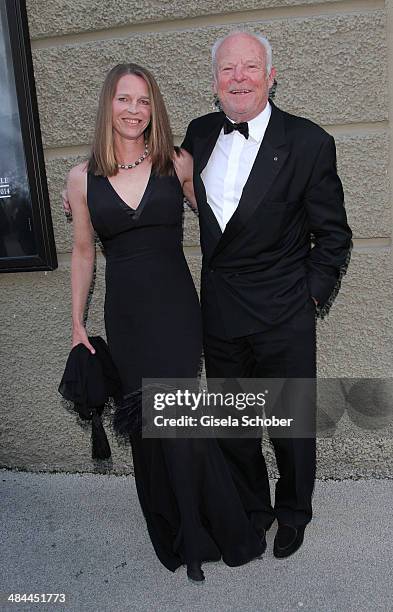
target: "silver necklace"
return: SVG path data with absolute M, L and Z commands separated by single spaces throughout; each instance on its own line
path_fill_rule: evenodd
M 145 141 L 145 145 L 144 152 L 134 163 L 128 164 L 117 164 L 117 168 L 120 169 L 132 169 L 140 164 L 146 159 L 149 154 L 148 146 L 147 141 Z

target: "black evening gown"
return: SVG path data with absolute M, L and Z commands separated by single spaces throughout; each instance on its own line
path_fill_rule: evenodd
M 135 211 L 124 202 L 106 177 L 88 174 L 88 206 L 93 226 L 101 240 L 106 256 L 105 324 L 109 349 L 120 376 L 124 397 L 140 389 L 142 378 L 194 378 L 198 375 L 202 346 L 201 316 L 198 298 L 182 249 L 183 196 L 181 186 L 176 176 L 159 177 L 152 171 L 140 204 Z M 131 439 L 137 492 L 156 554 L 165 567 L 173 571 L 182 564 L 199 561 L 223 559 L 230 566 L 240 565 L 260 555 L 262 551 L 261 542 L 242 505 L 228 466 L 215 439 L 150 439 L 133 432 Z

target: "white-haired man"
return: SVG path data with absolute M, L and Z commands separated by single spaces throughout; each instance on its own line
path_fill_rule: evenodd
M 192 120 L 182 146 L 194 157 L 194 186 L 199 213 L 203 262 L 202 266 L 201 297 L 204 324 L 206 369 L 208 378 L 262 378 L 313 379 L 316 375 L 315 307 L 320 312 L 326 311 L 348 262 L 351 245 L 351 232 L 347 224 L 341 183 L 336 170 L 335 144 L 332 137 L 312 122 L 281 111 L 268 98 L 275 77 L 270 44 L 265 38 L 242 32 L 235 32 L 220 40 L 213 47 L 213 84 L 223 111 Z M 271 504 L 268 476 L 259 439 L 221 439 L 220 444 L 226 456 L 245 508 L 264 541 L 266 531 L 277 517 L 278 529 L 274 544 L 275 557 L 287 557 L 302 545 L 305 527 L 312 517 L 312 495 L 315 477 L 315 437 L 300 437 L 272 438 L 280 477 L 276 485 L 274 510 Z

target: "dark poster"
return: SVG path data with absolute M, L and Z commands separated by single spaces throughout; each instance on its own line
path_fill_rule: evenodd
M 56 253 L 49 204 L 39 125 L 25 4 L 14 0 L 0 0 L 0 271 L 18 271 L 51 270 L 57 267 Z

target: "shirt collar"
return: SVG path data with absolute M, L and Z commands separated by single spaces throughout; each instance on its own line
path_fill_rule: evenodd
M 271 106 L 268 101 L 266 105 L 261 113 L 260 113 L 254 118 L 248 122 L 249 132 L 249 137 L 253 139 L 255 142 L 260 143 L 262 142 L 271 114 Z M 235 122 L 228 117 L 228 118 L 233 124 Z
M 258 143 L 262 142 L 271 114 L 271 106 L 268 101 L 263 111 L 253 119 L 248 122 L 249 132 L 249 136 Z

